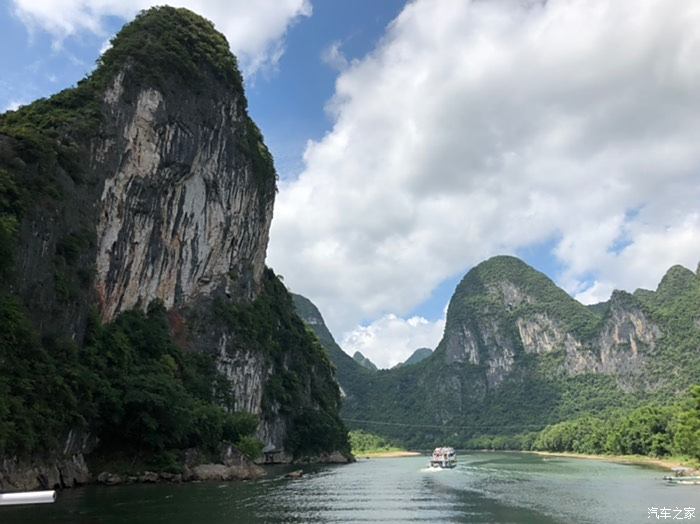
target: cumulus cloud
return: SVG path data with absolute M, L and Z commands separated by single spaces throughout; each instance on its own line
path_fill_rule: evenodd
M 447 277 L 463 272 L 486 257 L 558 239 L 554 254 L 564 268 L 560 282 L 586 302 L 606 298 L 613 287 L 654 286 L 671 263 L 682 263 L 693 268 L 700 257 L 700 222 L 696 211 L 700 197 L 700 60 L 700 11 L 696 0 L 624 0 L 550 0 L 546 2 L 418 0 L 406 6 L 371 53 L 351 64 L 338 75 L 334 96 L 328 105 L 334 126 L 321 140 L 309 142 L 304 155 L 305 168 L 298 178 L 281 183 L 272 228 L 269 261 L 294 289 L 315 299 L 335 333 L 350 332 L 363 320 L 388 314 L 405 315 Z M 353 335 L 346 336 L 347 343 L 360 348 Z
M 439 320 L 432 322 L 420 316 L 414 316 L 407 319 L 401 318 L 393 314 L 383 316 L 366 326 L 360 326 L 345 334 L 341 341 L 341 347 L 351 355 L 358 350 L 380 368 L 389 368 L 407 359 L 413 351 L 421 347 L 436 348 L 444 329 L 444 320 Z
M 263 67 L 274 65 L 282 54 L 284 34 L 290 25 L 301 16 L 310 16 L 312 9 L 309 0 L 257 0 L 253 2 L 246 0 L 175 0 L 167 4 L 177 7 L 186 7 L 213 21 L 219 31 L 225 34 L 233 52 L 237 55 L 244 73 L 251 75 Z M 164 3 L 152 0 L 13 0 L 15 14 L 31 29 L 41 28 L 54 35 L 57 48 L 65 38 L 76 35 L 84 31 L 101 35 L 105 34 L 104 21 L 107 16 L 115 16 L 127 20 L 133 18 L 138 11 Z

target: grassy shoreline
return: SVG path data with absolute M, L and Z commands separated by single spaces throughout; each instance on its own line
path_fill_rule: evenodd
M 687 458 L 670 456 L 670 457 L 659 458 L 642 455 L 601 455 L 566 452 L 528 451 L 525 453 L 531 453 L 543 456 L 597 460 L 626 464 L 643 465 L 656 467 L 662 469 L 670 470 L 679 467 L 688 467 L 698 471 L 699 464 Z

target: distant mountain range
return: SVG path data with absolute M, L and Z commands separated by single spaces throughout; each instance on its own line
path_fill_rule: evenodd
M 417 349 L 411 354 L 407 360 L 402 363 L 397 364 L 392 368 L 396 368 L 409 365 L 416 364 L 426 359 L 432 355 L 433 351 L 432 349 L 423 347 Z
M 357 351 L 353 354 L 353 360 L 363 367 L 372 371 L 377 371 L 378 369 L 376 365 L 368 358 L 364 356 L 361 352 Z
M 391 368 L 394 369 L 404 366 L 415 364 L 424 360 L 432 355 L 432 349 L 428 348 L 418 348 L 412 353 L 406 361 L 398 363 Z M 363 367 L 372 371 L 377 371 L 378 367 L 367 357 L 363 355 L 360 351 L 356 351 L 353 355 L 353 360 Z
M 369 422 L 350 424 L 414 445 L 432 444 L 437 438 L 458 443 L 466 438 L 486 434 L 511 434 L 540 429 L 546 424 L 590 413 L 601 413 L 616 407 L 632 407 L 648 401 L 673 399 L 700 379 L 700 275 L 678 265 L 669 269 L 656 290 L 615 291 L 609 301 L 588 307 L 576 301 L 547 277 L 513 256 L 496 256 L 471 269 L 457 287 L 448 307 L 444 336 L 434 352 L 420 351 L 420 362 L 371 373 L 339 349 L 317 309 L 304 297 L 294 296 L 298 312 L 319 337 L 337 368 L 337 378 L 346 396 L 342 410 L 344 417 Z

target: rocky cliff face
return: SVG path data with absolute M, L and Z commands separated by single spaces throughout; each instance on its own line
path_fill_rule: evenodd
M 72 487 L 87 483 L 92 479 L 85 460 L 84 455 L 93 450 L 96 443 L 93 436 L 72 429 L 66 436 L 60 454 L 54 454 L 46 456 L 22 457 L 13 456 L 9 457 L 5 456 L 0 459 L 0 491 L 30 491 L 43 488 Z
M 108 321 L 121 311 L 146 305 L 158 298 L 169 308 L 181 305 L 199 295 L 207 295 L 219 288 L 238 299 L 251 300 L 256 296 L 263 270 L 274 196 L 274 180 L 268 180 L 261 188 L 256 182 L 250 158 L 239 147 L 249 129 L 243 93 L 215 87 L 219 97 L 184 97 L 182 92 L 164 92 L 139 82 L 127 63 L 116 75 L 103 97 L 108 127 L 115 132 L 92 146 L 98 160 L 94 168 L 106 175 L 99 204 L 97 231 L 96 286 L 101 304 L 102 318 Z
M 12 264 L 0 264 L 0 305 L 25 310 L 37 335 L 27 336 L 53 348 L 80 347 L 94 323 L 111 323 L 122 313 L 135 309 L 145 311 L 153 301 L 160 301 L 168 311 L 172 340 L 183 350 L 211 355 L 227 384 L 230 409 L 259 415 L 258 435 L 267 447 L 299 453 L 346 451 L 347 444 L 338 415 L 338 389 L 329 365 L 292 311 L 291 299 L 273 274 L 265 269 L 265 257 L 276 189 L 276 176 L 270 155 L 255 124 L 248 115 L 242 80 L 224 38 L 206 21 L 189 12 L 166 7 L 146 11 L 120 32 L 92 75 L 74 88 L 0 118 L 0 255 L 7 245 Z M 84 450 L 70 446 L 47 457 L 6 457 L 1 473 L 42 469 L 45 477 L 62 475 L 62 460 L 80 466 Z M 304 449 L 293 437 L 316 420 L 314 413 L 323 415 L 340 436 L 331 444 L 321 438 L 314 449 Z M 88 471 L 73 475 L 66 465 L 66 478 L 84 479 Z M 0 372 L 0 396 L 4 390 L 4 376 Z M 0 452 L 4 434 L 0 427 Z
M 653 352 L 662 333 L 658 325 L 652 321 L 633 297 L 627 293 L 616 291 L 607 305 L 603 316 L 595 316 L 585 307 L 566 296 L 548 279 L 516 259 L 508 257 L 497 257 L 478 266 L 467 275 L 452 299 L 443 343 L 444 357 L 448 362 L 464 362 L 485 368 L 485 375 L 489 387 L 497 387 L 511 371 L 519 355 L 547 355 L 552 354 L 564 356 L 560 368 L 569 375 L 599 373 L 613 375 L 621 385 L 628 385 L 630 377 L 641 373 L 646 355 Z

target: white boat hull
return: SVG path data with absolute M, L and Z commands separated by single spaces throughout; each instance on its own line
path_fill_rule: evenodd
M 456 463 L 455 461 L 449 462 L 435 461 L 431 461 L 430 463 L 430 467 L 433 468 L 447 469 L 451 469 L 456 467 Z

